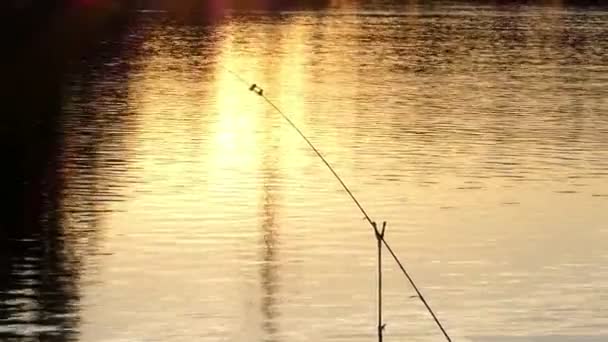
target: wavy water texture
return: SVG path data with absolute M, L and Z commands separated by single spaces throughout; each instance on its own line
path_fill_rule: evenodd
M 608 12 L 598 9 L 523 6 L 421 5 L 410 2 L 389 7 L 357 6 L 287 12 L 235 12 L 211 26 L 177 23 L 160 12 L 142 11 L 123 40 L 106 43 L 117 48 L 91 61 L 67 83 L 57 170 L 61 179 L 58 204 L 49 209 L 62 233 L 49 245 L 19 241 L 30 253 L 12 263 L 12 282 L 0 289 L 0 336 L 22 340 L 35 336 L 61 341 L 371 341 L 375 334 L 375 240 L 368 226 L 328 171 L 282 118 L 225 68 L 264 88 L 265 95 L 286 112 L 322 151 L 376 221 L 388 220 L 387 238 L 408 267 L 455 340 L 503 341 L 592 340 L 608 334 L 608 116 Z M 395 265 L 385 259 L 385 338 L 392 340 L 439 341 L 441 336 Z

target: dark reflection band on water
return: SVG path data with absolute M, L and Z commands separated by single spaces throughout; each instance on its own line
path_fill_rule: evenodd
M 77 309 L 80 296 L 78 290 L 79 273 L 78 260 L 72 245 L 54 214 L 57 208 L 52 208 L 59 195 L 50 193 L 44 209 L 46 218 L 40 218 L 41 224 L 28 227 L 32 230 L 23 234 L 16 234 L 0 243 L 0 340 L 5 341 L 68 341 L 76 338 L 79 321 Z
M 35 340 L 54 341 L 66 341 L 75 339 L 78 335 L 79 317 L 78 312 L 80 268 L 81 261 L 78 249 L 63 222 L 62 208 L 66 177 L 59 170 L 62 164 L 61 153 L 62 136 L 52 129 L 52 132 L 38 137 L 41 145 L 36 148 L 37 157 L 45 161 L 39 165 L 34 163 L 24 176 L 22 193 L 15 195 L 14 199 L 21 202 L 22 208 L 15 212 L 4 212 L 2 219 L 14 217 L 7 225 L 0 226 L 0 340 L 5 341 L 31 341 Z M 20 151 L 27 156 L 30 151 Z M 43 97 L 36 101 L 46 101 Z M 47 108 L 51 113 L 53 108 Z
M 62 99 L 63 114 L 58 122 L 58 127 L 47 137 L 40 137 L 39 153 L 48 153 L 48 162 L 41 166 L 39 172 L 25 181 L 27 185 L 23 224 L 3 227 L 0 242 L 0 341 L 36 341 L 65 342 L 79 340 L 81 289 L 84 272 L 91 272 L 94 266 L 89 259 L 97 252 L 101 216 L 108 212 L 108 203 L 122 200 L 116 195 L 120 185 L 117 181 L 126 169 L 124 139 L 131 117 L 124 115 L 128 110 L 125 78 L 131 70 L 126 64 L 116 63 L 110 56 L 118 54 L 121 46 L 107 47 L 102 54 L 83 62 L 90 72 L 73 77 L 64 90 L 71 95 Z M 110 145 L 119 153 L 112 155 L 100 153 Z M 138 44 L 128 43 L 133 48 Z
M 26 217 L 23 224 L 2 227 L 2 239 L 0 243 L 0 339 L 4 341 L 31 341 L 35 340 L 54 341 L 69 341 L 77 338 L 79 322 L 78 303 L 80 299 L 79 286 L 81 271 L 81 255 L 75 240 L 69 229 L 64 226 L 62 208 L 64 199 L 63 194 L 67 180 L 65 175 L 59 171 L 61 163 L 60 151 L 61 137 L 53 135 L 48 142 L 52 162 L 42 166 L 37 179 L 26 179 L 28 186 L 36 188 L 35 192 L 29 192 L 24 213 Z

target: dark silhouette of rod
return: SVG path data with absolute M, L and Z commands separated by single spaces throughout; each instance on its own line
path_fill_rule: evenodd
M 373 229 L 377 237 L 387 248 L 393 258 L 397 263 L 403 273 L 416 292 L 418 297 L 422 302 L 427 310 L 429 312 L 445 338 L 448 342 L 452 341 L 450 337 L 409 274 L 397 256 L 392 250 L 384 238 L 384 226 L 382 233 L 378 238 L 377 224 L 373 221 L 348 187 L 321 153 L 287 115 L 270 100 L 264 93 L 263 89 L 254 83 L 250 84 L 236 73 L 224 66 L 219 65 L 232 74 L 242 82 L 247 85 L 248 89 L 261 97 L 281 115 L 306 142 L 327 167 L 338 181 L 359 209 Z M 381 315 L 379 312 L 379 326 L 378 330 L 379 338 L 382 339 L 382 334 L 383 326 L 381 322 Z M 379 311 L 381 308 L 381 291 L 379 288 Z M 381 285 L 380 272 L 379 274 L 379 285 Z
M 448 342 L 452 342 L 450 337 L 435 314 L 411 277 L 404 267 L 403 265 L 384 238 L 382 238 L 382 242 L 386 247 L 389 252 L 400 268 L 402 272 L 406 277 L 417 294 L 419 298 L 425 306 L 427 310 L 431 315 L 437 325 Z
M 373 223 L 375 234 L 377 240 L 378 278 L 378 327 L 377 325 L 378 341 L 383 342 L 383 331 L 385 326 L 382 319 L 382 243 L 386 226 L 386 221 L 383 221 L 382 231 L 379 231 L 375 222 Z

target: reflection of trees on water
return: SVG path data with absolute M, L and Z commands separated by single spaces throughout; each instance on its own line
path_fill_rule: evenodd
M 26 341 L 32 338 L 48 341 L 63 341 L 72 339 L 79 319 L 74 314 L 74 307 L 77 300 L 76 282 L 78 270 L 73 267 L 74 254 L 70 247 L 69 242 L 64 240 L 64 233 L 59 222 L 58 208 L 60 204 L 60 192 L 63 185 L 63 179 L 54 169 L 58 161 L 54 149 L 50 148 L 44 152 L 51 154 L 50 159 L 46 154 L 35 155 L 39 160 L 32 159 L 28 168 L 37 168 L 37 171 L 24 175 L 24 193 L 16 206 L 16 211 L 6 213 L 4 224 L 0 238 L 0 340 L 17 341 Z M 57 137 L 40 137 L 40 142 L 54 145 Z M 43 162 L 49 159 L 49 165 Z
M 137 8 L 152 10 L 162 10 L 167 11 L 174 20 L 192 24 L 211 23 L 221 19 L 229 12 L 235 11 L 242 12 L 255 10 L 256 11 L 266 11 L 277 12 L 289 10 L 317 10 L 326 8 L 332 4 L 333 0 L 231 0 L 217 1 L 195 0 L 137 0 Z
M 126 105 L 128 64 L 112 64 L 121 48 L 120 42 L 117 47 L 106 47 L 100 55 L 83 63 L 82 68 L 74 76 L 46 79 L 23 99 L 35 103 L 24 107 L 36 117 L 38 112 L 45 119 L 26 142 L 13 140 L 13 155 L 19 164 L 14 175 L 19 184 L 8 189 L 4 196 L 13 200 L 1 219 L 0 240 L 0 341 L 69 341 L 78 339 L 80 289 L 79 284 L 87 255 L 95 251 L 99 233 L 98 224 L 110 201 L 118 201 L 116 178 L 124 172 L 126 165 L 123 155 L 126 149 L 123 145 L 130 119 Z M 64 84 L 63 79 L 71 80 L 70 84 Z

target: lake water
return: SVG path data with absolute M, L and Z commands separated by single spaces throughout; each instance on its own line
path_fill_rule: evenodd
M 0 339 L 19 341 L 345 341 L 352 342 L 376 340 L 376 241 L 369 226 L 337 182 L 300 137 L 265 100 L 248 91 L 248 83 L 254 83 L 308 135 L 350 187 L 374 220 L 388 222 L 386 237 L 455 341 L 608 341 L 608 9 L 560 6 L 557 0 L 550 6 L 492 6 L 453 4 L 353 4 L 285 12 L 228 12 L 223 19 L 207 25 L 178 22 L 164 12 L 141 11 L 123 38 L 107 43 L 103 54 L 73 74 L 66 86 L 55 171 L 59 184 L 45 223 L 58 232 L 51 240 L 37 235 L 11 242 L 21 253 L 10 260 L 11 274 L 0 289 Z M 389 341 L 439 341 L 443 338 L 395 263 L 384 257 L 384 303 L 385 339 Z

